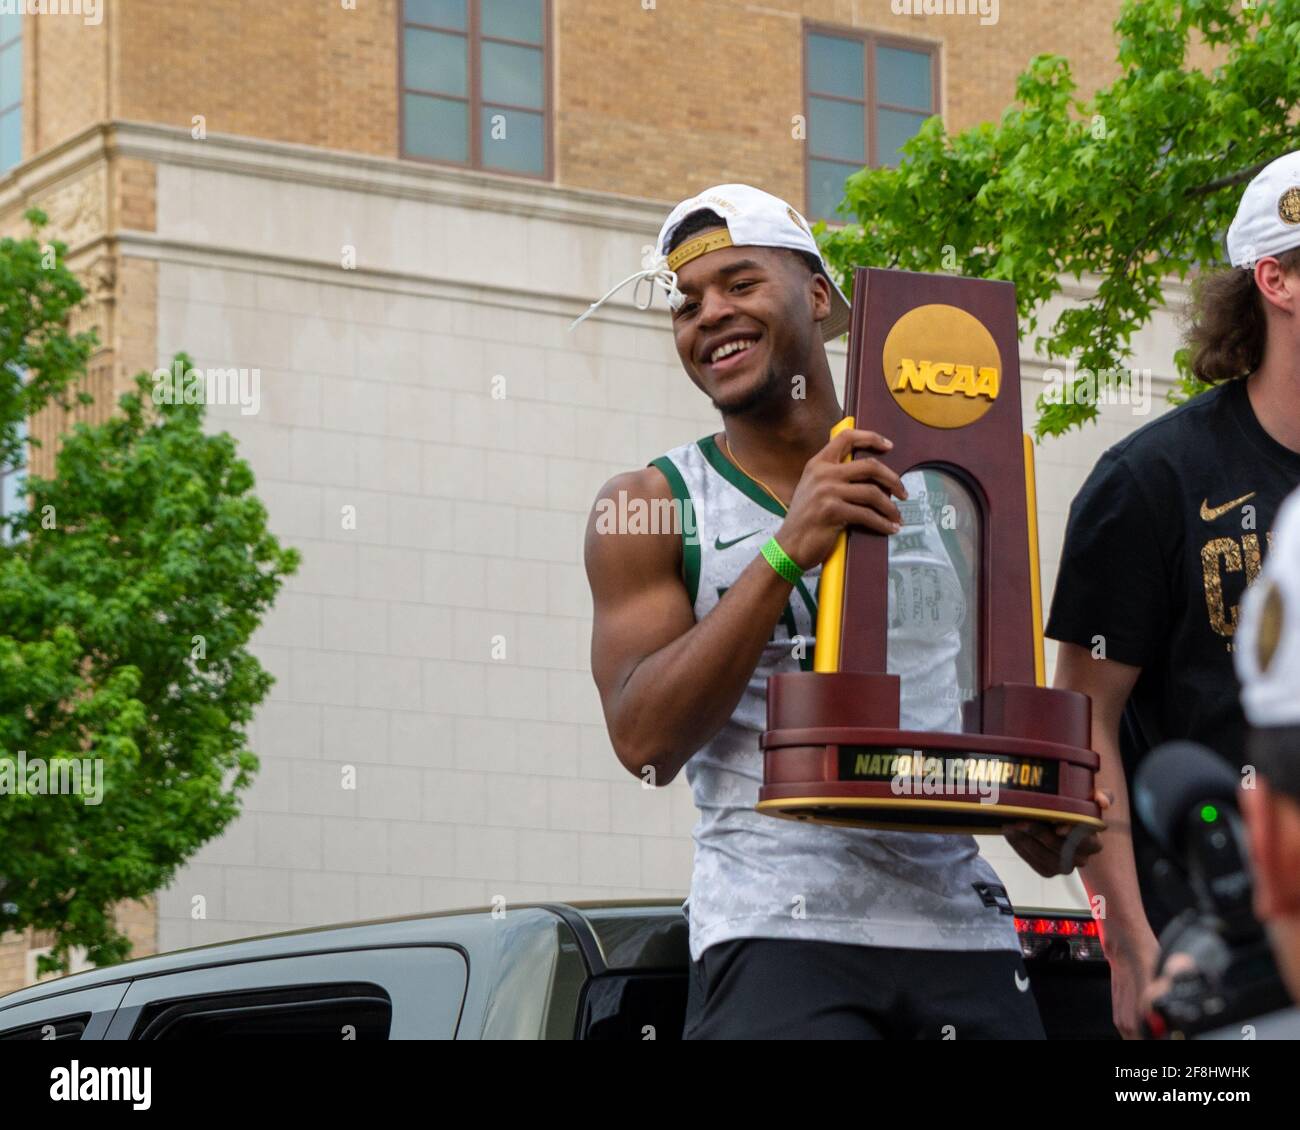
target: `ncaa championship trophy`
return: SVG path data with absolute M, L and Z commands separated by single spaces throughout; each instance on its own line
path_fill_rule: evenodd
M 845 531 L 821 570 L 813 670 L 773 675 L 768 682 L 763 784 L 757 809 L 770 815 L 814 822 L 935 832 L 998 833 L 1004 824 L 1026 820 L 1103 827 L 1093 788 L 1099 757 L 1090 747 L 1090 701 L 1084 694 L 1045 687 L 1032 442 L 1022 431 L 1015 294 L 1011 283 L 859 267 L 855 273 L 843 429 L 857 420 L 894 441 L 886 459 L 907 487 L 900 533 L 887 537 L 856 527 Z

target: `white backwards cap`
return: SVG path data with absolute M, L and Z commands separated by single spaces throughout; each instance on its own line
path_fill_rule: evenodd
M 1274 525 L 1271 548 L 1262 571 L 1243 597 L 1234 650 L 1235 669 L 1242 684 L 1242 703 L 1248 721 L 1255 728 L 1300 727 L 1300 491 L 1292 493 L 1280 508 Z
M 1278 158 L 1265 167 L 1247 186 L 1227 234 L 1227 249 L 1232 266 L 1251 270 L 1259 259 L 1284 252 L 1300 246 L 1300 150 Z
M 573 329 L 630 282 L 635 282 L 634 301 L 639 309 L 648 309 L 656 285 L 665 291 L 670 306 L 676 310 L 685 299 L 677 285 L 677 269 L 707 252 L 730 246 L 760 246 L 790 249 L 814 255 L 831 288 L 831 313 L 821 323 L 823 339 L 828 341 L 848 331 L 852 308 L 833 278 L 805 219 L 790 204 L 753 186 L 742 184 L 718 185 L 682 202 L 673 209 L 662 226 L 653 252 L 643 260 L 643 269 L 628 276 L 594 304 L 569 327 Z M 678 226 L 690 215 L 707 209 L 722 217 L 726 228 L 707 231 L 688 239 L 670 254 L 666 251 Z M 636 298 L 644 281 L 651 284 L 650 297 L 643 303 Z

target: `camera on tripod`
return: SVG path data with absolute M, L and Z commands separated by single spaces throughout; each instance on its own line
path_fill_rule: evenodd
M 1154 1003 L 1144 1024 L 1148 1038 L 1186 1038 L 1254 1018 L 1289 1005 L 1289 999 L 1264 929 L 1252 910 L 1253 884 L 1243 825 L 1237 802 L 1238 778 L 1224 760 L 1196 742 L 1178 741 L 1159 746 L 1142 764 L 1135 783 L 1134 802 L 1137 813 L 1171 864 L 1184 875 L 1197 904 L 1173 920 L 1161 935 L 1161 969 L 1181 965 L 1187 968 L 1172 975 L 1171 988 Z

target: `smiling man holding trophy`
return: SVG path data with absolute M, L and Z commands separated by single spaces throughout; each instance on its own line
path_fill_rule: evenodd
M 676 350 L 687 375 L 721 414 L 724 428 L 613 479 L 602 489 L 586 535 L 586 564 L 594 602 L 592 665 L 614 750 L 629 772 L 662 787 L 685 768 L 699 814 L 688 912 L 693 975 L 686 1038 L 1042 1038 L 1005 891 L 970 832 L 1003 834 L 1040 874 L 1064 872 L 1098 847 L 1084 698 L 1041 688 L 1035 566 L 1016 383 L 1014 306 L 1004 285 L 886 272 L 859 273 L 852 315 L 847 417 L 837 398 L 824 343 L 849 329 L 850 305 L 831 278 L 804 218 L 785 202 L 748 185 L 720 185 L 682 202 L 669 214 L 646 266 L 623 281 L 661 288 L 669 299 Z M 620 497 L 670 509 L 686 518 L 679 530 L 608 529 L 597 517 Z M 911 312 L 939 301 L 967 316 L 937 327 Z M 1015 553 L 995 547 L 1015 533 Z

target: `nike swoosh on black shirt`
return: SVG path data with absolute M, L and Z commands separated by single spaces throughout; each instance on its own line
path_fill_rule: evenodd
M 1208 498 L 1203 499 L 1200 509 L 1200 518 L 1207 522 L 1215 520 L 1234 508 L 1243 504 L 1255 496 L 1257 492 L 1253 491 L 1222 505 L 1212 508 L 1208 508 Z

